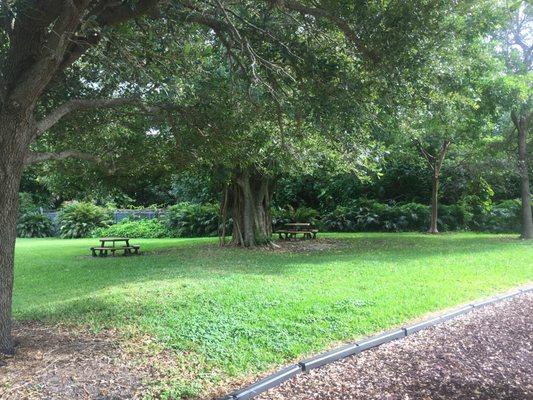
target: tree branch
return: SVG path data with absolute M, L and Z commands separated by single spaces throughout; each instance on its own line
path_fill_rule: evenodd
M 140 101 L 136 98 L 112 98 L 110 99 L 76 99 L 70 100 L 57 108 L 37 123 L 37 128 L 36 135 L 39 136 L 58 122 L 64 117 L 69 114 L 76 111 L 85 111 L 97 108 L 112 108 L 130 104 L 138 104 Z
M 68 158 L 75 158 L 79 159 L 93 162 L 98 164 L 103 162 L 100 157 L 94 155 L 73 150 L 65 150 L 67 151 L 55 152 L 31 152 L 27 155 L 23 164 L 28 165 L 38 163 L 51 160 L 60 160 Z
M 100 41 L 101 37 L 99 33 L 95 32 L 92 35 L 84 37 L 78 37 L 73 39 L 67 48 L 64 55 L 62 60 L 58 69 L 62 71 L 69 67 L 83 55 L 90 47 L 94 47 Z
M 109 1 L 104 8 L 104 9 L 97 17 L 97 23 L 101 26 L 107 26 L 116 25 L 131 19 L 147 14 L 151 15 L 155 17 L 158 16 L 157 6 L 160 0 L 140 0 L 132 4 L 132 2 Z
M 434 164 L 435 160 L 435 156 L 429 153 L 424 147 L 420 140 L 421 139 L 415 138 L 413 141 L 420 152 L 431 168 L 433 170 L 435 170 L 435 166 Z
M 449 140 L 445 140 L 442 144 L 436 164 L 435 168 L 436 174 L 440 173 L 440 170 L 442 167 L 446 153 L 448 149 L 452 142 Z
M 371 50 L 364 44 L 355 30 L 350 26 L 346 20 L 335 15 L 323 8 L 308 6 L 295 0 L 266 0 L 275 5 L 279 5 L 287 9 L 298 12 L 303 15 L 310 15 L 315 17 L 327 19 L 339 28 L 344 33 L 348 40 L 350 40 L 362 54 L 374 61 L 378 61 L 379 57 L 376 53 Z

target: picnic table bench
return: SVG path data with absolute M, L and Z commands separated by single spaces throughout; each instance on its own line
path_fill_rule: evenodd
M 306 238 L 311 239 L 311 238 L 316 239 L 316 236 L 319 230 L 312 227 L 311 223 L 285 223 L 285 229 L 280 229 L 273 232 L 278 234 L 280 239 L 286 239 L 284 240 L 295 239 L 297 236 L 297 234 L 302 234 L 304 239 Z
M 139 255 L 140 245 L 130 245 L 129 238 L 111 237 L 107 238 L 99 238 L 100 246 L 95 246 L 90 248 L 92 252 L 92 256 L 95 257 L 99 256 L 102 257 L 108 256 L 109 251 L 114 257 L 117 250 L 123 250 L 125 255 L 129 255 L 134 254 Z M 125 245 L 116 246 L 116 242 L 124 242 Z M 106 246 L 106 243 L 112 243 L 112 246 Z

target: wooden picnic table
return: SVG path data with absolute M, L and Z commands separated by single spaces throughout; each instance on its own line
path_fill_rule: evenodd
M 95 258 L 98 255 L 102 257 L 107 256 L 109 251 L 114 257 L 117 250 L 124 250 L 124 255 L 128 255 L 132 254 L 132 249 L 138 256 L 140 247 L 139 245 L 130 245 L 129 240 L 131 238 L 123 237 L 108 237 L 104 238 L 99 238 L 100 246 L 91 247 L 92 254 Z M 116 246 L 116 242 L 124 242 L 125 245 Z M 112 246 L 106 246 L 106 243 L 112 243 Z M 97 254 L 98 250 L 99 254 Z
M 311 223 L 286 223 L 285 226 L 287 227 L 304 228 L 309 228 L 311 227 Z
M 296 238 L 297 233 L 303 234 L 303 238 L 315 239 L 319 229 L 312 228 L 312 223 L 300 223 L 285 223 L 285 229 L 276 230 L 274 233 L 278 233 L 280 239 L 283 239 L 283 234 L 285 239 L 286 240 L 293 238 Z
M 125 245 L 129 247 L 129 242 L 130 238 L 122 237 L 108 237 L 106 238 L 100 238 L 99 240 L 101 244 L 102 247 L 105 247 L 105 243 L 110 242 L 111 242 L 113 247 L 115 247 L 115 243 L 118 242 L 125 242 Z

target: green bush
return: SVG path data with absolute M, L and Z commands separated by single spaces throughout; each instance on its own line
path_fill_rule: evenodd
M 66 238 L 74 238 L 89 237 L 91 232 L 97 228 L 102 227 L 108 227 L 111 223 L 109 211 L 106 209 L 87 202 L 71 202 L 62 207 L 58 214 L 58 220 L 61 237 Z
M 346 232 L 367 231 L 415 231 L 427 229 L 429 221 L 429 207 L 418 203 L 408 203 L 401 205 L 389 205 L 370 200 L 362 199 L 354 202 L 349 206 L 339 206 L 331 212 L 325 215 L 322 224 L 325 230 L 332 231 Z
M 289 209 L 277 208 L 278 207 L 271 209 L 272 222 L 273 228 L 276 229 L 280 229 L 284 227 L 287 223 L 293 222 L 290 211 Z
M 17 227 L 17 237 L 32 238 L 38 237 L 40 238 L 53 236 L 54 228 L 51 220 L 45 215 L 38 211 L 29 211 L 25 213 L 20 215 L 18 220 Z
M 400 230 L 422 231 L 427 229 L 429 224 L 430 218 L 430 207 L 426 205 L 418 203 L 407 203 L 397 206 L 397 208 L 401 216 L 399 219 L 399 224 Z
M 166 225 L 173 237 L 187 237 L 216 236 L 218 233 L 219 219 L 219 206 L 215 204 L 208 204 L 202 205 L 183 202 L 170 207 L 167 211 L 166 218 Z
M 487 217 L 493 209 L 493 205 L 491 199 L 485 196 L 485 198 L 475 195 L 469 195 L 463 197 L 459 203 L 469 215 L 468 214 L 468 219 L 467 224 L 471 230 L 478 231 L 484 229 L 484 225 Z
M 521 201 L 517 199 L 512 200 L 506 200 L 494 204 L 488 213 L 485 214 L 482 224 L 482 230 L 496 233 L 519 232 L 521 224 Z
M 303 206 L 296 209 L 294 209 L 290 206 L 285 209 L 278 208 L 272 209 L 272 217 L 273 227 L 276 229 L 284 228 L 285 224 L 293 222 L 310 223 L 314 226 L 320 226 L 320 215 L 318 211 L 312 208 Z
M 428 228 L 430 219 L 430 207 L 419 203 L 412 203 L 389 205 L 364 199 L 356 201 L 350 206 L 339 206 L 331 212 L 326 214 L 321 222 L 323 228 L 328 231 L 348 232 L 367 231 L 423 231 Z M 470 197 L 454 205 L 439 205 L 438 216 L 438 228 L 442 231 L 470 230 L 496 232 L 494 233 L 518 232 L 520 228 L 520 221 L 521 205 L 519 200 L 508 200 L 493 204 L 483 201 L 475 196 Z
M 19 214 L 22 215 L 30 212 L 34 212 L 38 211 L 38 207 L 35 203 L 31 194 L 26 192 L 20 192 L 19 195 Z
M 171 237 L 172 235 L 164 222 L 158 219 L 138 219 L 132 220 L 128 219 L 124 219 L 119 222 L 108 227 L 94 229 L 91 236 L 96 237 L 118 237 L 141 238 L 158 238 Z
M 473 214 L 467 205 L 460 203 L 459 204 L 449 205 L 439 205 L 438 216 L 438 223 L 439 229 L 445 231 L 468 230 L 472 229 L 471 223 L 473 218 Z

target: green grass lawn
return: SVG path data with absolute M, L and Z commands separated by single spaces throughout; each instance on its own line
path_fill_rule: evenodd
M 513 236 L 463 233 L 434 236 L 422 234 L 364 234 L 321 235 L 344 242 L 340 248 L 319 252 L 290 253 L 215 247 L 215 239 L 179 239 L 135 240 L 147 254 L 140 257 L 91 258 L 88 248 L 96 243 L 95 239 L 70 240 L 50 239 L 21 239 L 17 241 L 14 305 L 15 318 L 90 325 L 95 330 L 112 327 L 128 334 L 150 334 L 165 347 L 191 360 L 200 373 L 190 387 L 207 386 L 227 376 L 243 376 L 256 373 L 324 349 L 335 344 L 395 326 L 428 313 L 533 281 L 533 245 L 518 240 Z

